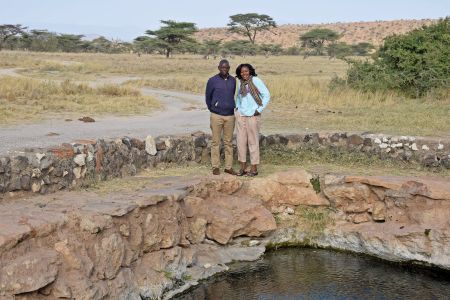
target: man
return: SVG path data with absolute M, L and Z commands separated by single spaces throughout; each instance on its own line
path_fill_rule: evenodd
M 210 113 L 210 125 L 212 132 L 211 157 L 211 162 L 214 176 L 220 174 L 220 141 L 223 133 L 223 139 L 225 151 L 225 168 L 223 172 L 234 175 L 237 173 L 232 169 L 233 157 L 233 151 L 232 140 L 235 123 L 234 111 L 235 105 L 234 97 L 236 86 L 236 82 L 235 78 L 229 75 L 230 66 L 228 60 L 220 60 L 218 67 L 219 73 L 208 80 L 206 88 L 206 104 Z

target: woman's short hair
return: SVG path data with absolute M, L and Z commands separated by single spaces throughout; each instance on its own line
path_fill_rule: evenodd
M 241 69 L 244 67 L 247 67 L 249 70 L 251 76 L 255 76 L 256 77 L 257 75 L 254 68 L 251 64 L 245 63 L 239 65 L 236 70 L 236 76 L 238 79 L 242 79 L 241 73 Z

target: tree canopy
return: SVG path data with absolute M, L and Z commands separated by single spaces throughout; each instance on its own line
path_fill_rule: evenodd
M 185 22 L 178 22 L 171 20 L 162 20 L 161 23 L 164 24 L 159 30 L 147 30 L 145 33 L 150 36 L 154 36 L 158 41 L 158 45 L 165 49 L 166 57 L 170 57 L 174 49 L 182 43 L 185 42 L 195 42 L 192 36 L 197 30 L 195 23 Z
M 88 47 L 87 43 L 82 42 L 83 35 L 63 34 L 56 36 L 58 43 L 59 48 L 64 52 L 77 52 L 83 49 Z
M 303 48 L 308 49 L 318 55 L 323 55 L 326 43 L 330 43 L 334 42 L 339 39 L 339 34 L 332 30 L 324 28 L 317 28 L 311 30 L 300 36 L 300 40 Z
M 258 32 L 263 31 L 270 31 L 270 29 L 276 27 L 276 22 L 270 16 L 263 14 L 251 13 L 246 14 L 238 14 L 230 16 L 231 21 L 227 24 L 230 32 L 234 32 L 245 36 L 249 38 L 249 41 L 253 44 L 255 44 L 256 36 Z
M 2 24 L 4 25 L 0 25 L 0 51 L 3 47 L 4 42 L 5 43 L 7 39 L 15 36 L 23 34 L 27 27 L 25 27 L 19 24 L 14 25 L 12 24 Z

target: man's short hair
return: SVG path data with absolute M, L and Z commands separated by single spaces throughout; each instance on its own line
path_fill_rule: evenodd
M 229 61 L 227 59 L 223 59 L 219 62 L 219 66 L 221 66 L 223 64 L 228 64 L 229 66 Z

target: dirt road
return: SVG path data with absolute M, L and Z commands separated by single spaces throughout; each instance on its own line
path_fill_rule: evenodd
M 147 115 L 118 117 L 114 116 L 94 117 L 95 123 L 85 123 L 77 120 L 67 121 L 63 118 L 51 119 L 32 124 L 14 125 L 0 127 L 0 155 L 16 150 L 21 150 L 28 147 L 45 147 L 79 139 L 113 138 L 125 136 L 143 138 L 148 135 L 156 136 L 161 135 L 187 133 L 198 130 L 209 131 L 209 113 L 204 107 L 204 97 L 200 95 L 156 89 L 142 88 L 142 94 L 153 96 L 162 103 L 164 110 L 153 112 Z M 0 75 L 19 76 L 14 69 L 0 69 Z M 102 81 L 121 83 L 129 78 L 111 78 Z

